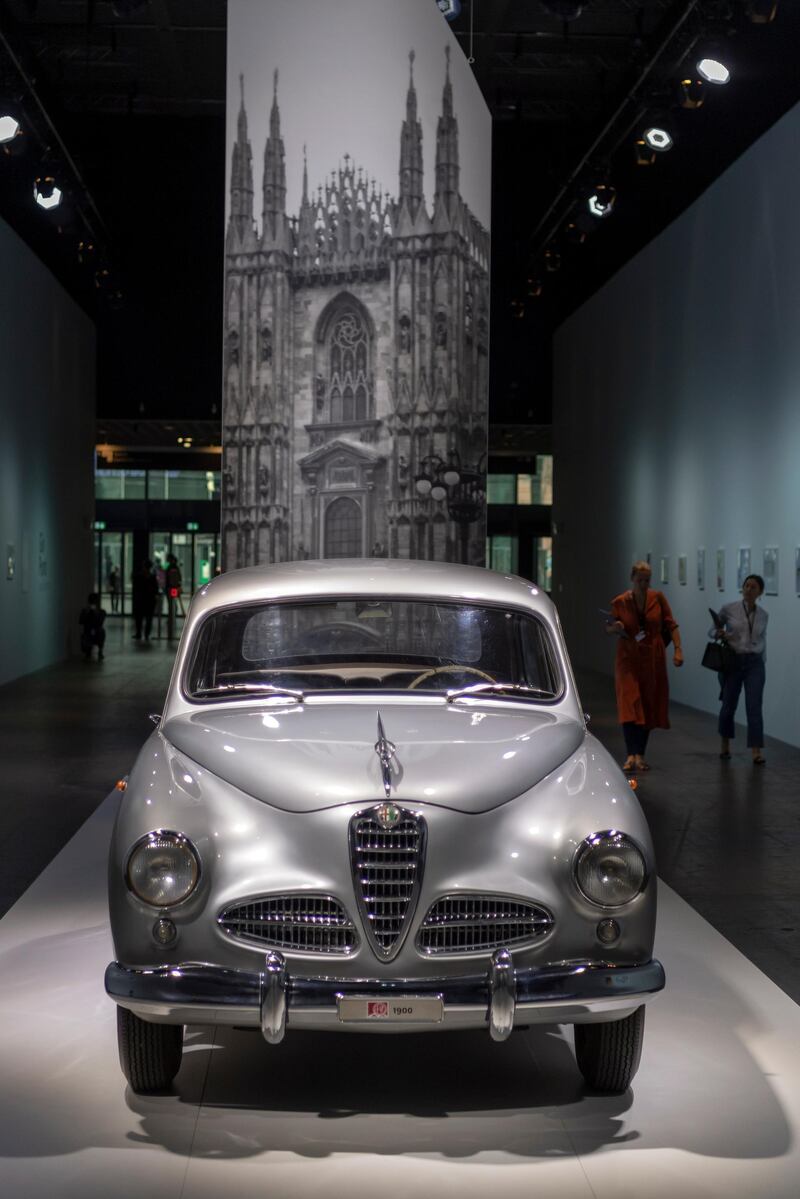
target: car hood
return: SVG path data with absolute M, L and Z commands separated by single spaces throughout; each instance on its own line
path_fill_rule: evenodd
M 528 790 L 556 768 L 580 746 L 586 733 L 582 723 L 567 715 L 526 705 L 489 710 L 455 706 L 325 703 L 275 710 L 261 707 L 209 710 L 170 718 L 160 729 L 166 740 L 201 767 L 267 804 L 291 812 L 313 811 L 346 803 L 374 803 L 386 797 L 380 758 L 377 751 L 379 712 L 387 740 L 395 747 L 391 762 L 391 799 L 398 804 L 427 803 L 474 813 L 497 807 Z

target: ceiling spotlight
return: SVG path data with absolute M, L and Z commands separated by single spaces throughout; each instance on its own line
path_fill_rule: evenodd
M 712 57 L 704 57 L 699 60 L 696 65 L 697 70 L 702 79 L 707 82 L 719 85 L 723 85 L 729 82 L 731 75 L 729 68 L 719 59 Z
M 680 104 L 684 109 L 693 110 L 699 109 L 703 105 L 705 98 L 705 85 L 702 79 L 687 77 L 680 81 L 678 92 L 678 99 Z
M 657 152 L 665 152 L 671 149 L 674 143 L 671 135 L 667 129 L 659 125 L 651 125 L 644 130 L 643 137 L 647 145 L 653 150 Z
M 604 218 L 612 213 L 616 200 L 616 189 L 609 184 L 599 184 L 590 195 L 588 202 L 588 210 L 594 217 Z
M 746 9 L 747 15 L 750 21 L 755 24 L 767 24 L 772 22 L 775 18 L 778 6 L 778 0 L 748 0 Z
M 527 291 L 526 293 L 529 298 L 538 298 L 542 293 L 543 287 L 540 279 L 531 277 L 527 279 Z
M 636 156 L 636 164 L 639 166 L 653 166 L 656 160 L 656 154 L 653 148 L 641 137 L 636 140 L 634 144 L 634 148 Z
M 575 220 L 568 222 L 564 229 L 564 237 L 573 244 L 580 245 L 586 240 L 587 234 L 586 230 L 579 225 Z
M 556 249 L 548 249 L 544 255 L 544 260 L 545 268 L 548 272 L 553 273 L 557 272 L 561 266 L 561 255 Z
M 93 261 L 96 249 L 94 243 L 89 239 L 79 241 L 77 253 L 78 261 L 82 264 Z
M 62 192 L 57 186 L 54 178 L 48 174 L 36 178 L 33 187 L 33 192 L 36 203 L 45 210 L 52 210 L 58 207 L 62 200 Z
M 4 145 L 20 135 L 22 131 L 19 123 L 15 117 L 7 113 L 0 115 L 0 145 Z

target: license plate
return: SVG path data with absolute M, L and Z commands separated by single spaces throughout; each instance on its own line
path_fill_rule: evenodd
M 337 999 L 339 1020 L 344 1023 L 364 1023 L 368 1024 L 395 1023 L 417 1023 L 421 1024 L 440 1023 L 443 1017 L 443 1004 L 441 996 L 348 996 L 338 995 Z

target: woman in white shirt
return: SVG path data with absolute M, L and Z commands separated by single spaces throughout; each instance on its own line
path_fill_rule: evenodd
M 722 703 L 718 727 L 721 740 L 720 758 L 727 760 L 731 758 L 730 743 L 735 735 L 734 719 L 742 688 L 744 687 L 747 723 L 747 746 L 751 749 L 753 765 L 764 766 L 762 703 L 765 675 L 766 630 L 769 614 L 756 603 L 764 590 L 764 580 L 760 575 L 752 574 L 747 576 L 742 586 L 742 600 L 724 605 L 719 612 L 720 625 L 713 633 L 734 651 L 736 656 L 734 667 L 722 676 Z

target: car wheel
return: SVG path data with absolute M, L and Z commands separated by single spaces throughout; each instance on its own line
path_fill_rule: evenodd
M 123 1007 L 117 1006 L 117 1024 L 119 1055 L 121 1068 L 133 1091 L 138 1094 L 148 1094 L 168 1089 L 181 1066 L 183 1041 L 183 1027 L 179 1025 L 156 1024 L 145 1021 Z
M 575 1052 L 578 1066 L 586 1082 L 592 1089 L 607 1093 L 622 1093 L 627 1089 L 636 1073 L 640 1062 L 644 1031 L 645 1009 L 643 1004 L 624 1019 L 600 1023 L 576 1024 L 574 1028 Z

